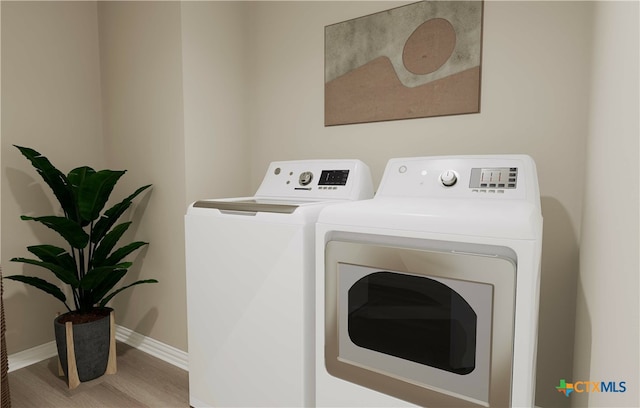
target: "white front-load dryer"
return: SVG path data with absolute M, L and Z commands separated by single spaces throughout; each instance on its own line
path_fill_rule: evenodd
M 314 404 L 314 262 L 315 223 L 321 208 L 342 202 L 373 197 L 371 177 L 368 167 L 359 160 L 303 160 L 271 163 L 255 196 L 197 201 L 189 207 L 185 218 L 189 365 L 189 398 L 191 407 L 233 406 L 250 407 L 298 407 Z
M 319 215 L 316 237 L 316 405 L 339 407 L 419 406 L 434 407 L 532 407 L 534 399 L 542 224 L 536 168 L 532 158 L 522 155 L 399 158 L 389 160 L 375 198 L 326 208 Z

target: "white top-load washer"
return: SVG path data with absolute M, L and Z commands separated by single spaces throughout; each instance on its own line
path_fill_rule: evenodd
M 326 207 L 318 217 L 316 238 L 316 406 L 366 406 L 487 407 L 532 407 L 534 400 L 542 225 L 538 184 L 534 160 L 524 155 L 398 158 L 389 161 L 374 199 Z
M 189 207 L 185 218 L 189 365 L 189 385 L 190 405 L 194 407 L 225 406 L 279 406 L 306 406 L 314 404 L 314 374 L 314 257 L 315 223 L 321 209 L 340 202 L 371 198 L 373 193 L 369 168 L 360 160 L 304 160 L 272 162 L 255 196 L 247 197 L 197 201 Z

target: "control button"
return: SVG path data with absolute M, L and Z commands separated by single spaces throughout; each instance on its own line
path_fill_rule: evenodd
M 406 173 L 407 169 L 408 168 L 404 165 L 403 165 L 399 167 L 399 171 L 401 174 Z
M 497 190 L 497 193 L 504 194 L 504 190 Z
M 447 187 L 450 187 L 456 184 L 457 180 L 457 176 L 455 172 L 452 170 L 447 170 L 440 175 L 440 180 L 443 185 Z
M 311 182 L 313 178 L 313 173 L 309 171 L 307 171 L 302 173 L 301 173 L 299 177 L 299 183 L 301 186 L 305 186 L 311 183 Z
M 279 175 L 281 171 L 281 168 L 279 167 L 275 169 L 274 172 L 275 175 Z

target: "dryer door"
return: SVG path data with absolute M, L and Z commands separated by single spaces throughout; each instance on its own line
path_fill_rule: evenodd
M 421 405 L 432 406 L 509 406 L 510 398 L 508 385 L 511 376 L 515 280 L 515 263 L 510 259 L 494 256 L 438 250 L 397 247 L 350 242 L 330 241 L 326 247 L 325 338 L 325 361 L 329 374 Z

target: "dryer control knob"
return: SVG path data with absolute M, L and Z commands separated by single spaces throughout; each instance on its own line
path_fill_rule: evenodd
M 455 172 L 452 170 L 447 170 L 440 175 L 440 180 L 443 185 L 447 187 L 450 187 L 456 184 L 457 180 L 457 176 Z

